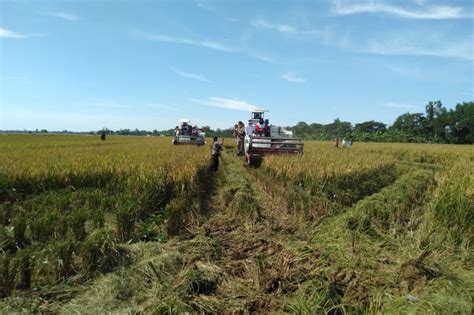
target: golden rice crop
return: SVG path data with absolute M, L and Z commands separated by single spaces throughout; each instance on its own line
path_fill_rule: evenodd
M 354 173 L 358 173 L 377 168 L 389 164 L 402 161 L 437 164 L 445 166 L 461 158 L 466 158 L 474 162 L 474 148 L 459 145 L 447 146 L 443 145 L 411 144 L 355 143 L 353 147 L 349 149 L 336 148 L 331 142 L 307 141 L 304 148 L 304 154 L 300 156 L 267 156 L 263 163 L 263 168 L 277 177 L 283 176 L 284 178 L 299 179 L 311 177 L 327 177 L 342 176 Z
M 195 199 L 199 197 L 209 178 L 207 170 L 210 152 L 209 147 L 174 146 L 169 138 L 143 137 L 109 137 L 105 142 L 94 136 L 42 136 L 12 135 L 0 137 L 0 213 L 1 219 L 0 242 L 2 254 L 0 264 L 6 282 L 0 283 L 4 295 L 10 294 L 13 289 L 37 284 L 54 283 L 63 277 L 72 275 L 78 272 L 89 273 L 99 270 L 110 268 L 120 260 L 116 255 L 121 249 L 115 244 L 129 240 L 162 238 L 160 226 L 173 216 L 172 225 L 168 230 L 177 231 L 183 220 L 181 216 L 190 211 Z M 15 257 L 28 250 L 35 259 L 20 264 Z M 170 202 L 178 199 L 181 208 L 165 209 Z M 19 283 L 15 271 L 25 275 L 28 280 Z
M 352 148 L 336 148 L 332 142 L 306 141 L 303 155 L 297 156 L 268 156 L 264 158 L 261 168 L 262 171 L 285 185 L 290 197 L 294 194 L 296 199 L 304 194 L 300 191 L 292 194 L 296 187 L 303 187 L 309 191 L 311 195 L 323 195 L 330 200 L 338 203 L 347 206 L 393 183 L 400 175 L 420 167 L 429 168 L 442 168 L 449 167 L 454 161 L 463 160 L 471 164 L 474 160 L 474 148 L 465 146 L 451 146 L 419 144 L 391 144 L 369 143 L 355 143 Z
M 204 148 L 198 148 L 186 146 L 173 146 L 168 138 L 134 137 L 111 137 L 105 142 L 101 142 L 95 137 L 67 136 L 50 136 L 46 137 L 24 136 L 5 136 L 1 138 L 0 153 L 0 176 L 15 180 L 39 179 L 51 176 L 62 178 L 67 181 L 67 177 L 101 173 L 113 174 L 119 176 L 134 176 L 144 178 L 146 174 L 165 174 L 168 180 L 177 181 L 192 180 L 197 168 L 207 163 L 209 151 Z

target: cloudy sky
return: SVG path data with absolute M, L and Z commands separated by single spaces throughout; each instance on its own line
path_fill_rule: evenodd
M 388 1 L 329 1 L 170 1 L 91 1 L 48 1 L 0 0 L 0 129 L 96 130 L 105 126 L 112 128 L 164 129 L 174 127 L 179 118 L 190 118 L 197 124 L 223 128 L 232 126 L 235 121 L 248 119 L 248 109 L 259 107 L 271 110 L 268 116 L 273 124 L 292 125 L 299 121 L 327 123 L 337 118 L 355 123 L 373 119 L 391 123 L 401 113 L 423 111 L 427 101 L 441 100 L 446 107 L 453 107 L 458 102 L 474 100 L 474 7 L 472 1 L 424 0 Z

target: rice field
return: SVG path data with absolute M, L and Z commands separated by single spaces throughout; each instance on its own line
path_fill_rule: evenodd
M 407 144 L 357 143 L 350 149 L 335 148 L 331 142 L 306 141 L 304 154 L 300 156 L 267 156 L 258 170 L 246 168 L 240 158 L 232 157 L 233 142 L 228 138 L 220 170 L 214 174 L 210 169 L 210 146 L 173 146 L 170 138 L 112 136 L 103 141 L 96 136 L 34 135 L 0 135 L 0 274 L 0 312 L 82 312 L 80 307 L 94 311 L 162 313 L 200 312 L 217 313 L 239 311 L 248 312 L 331 313 L 335 314 L 392 312 L 397 313 L 471 313 L 473 309 L 474 265 L 472 246 L 474 234 L 474 148 L 470 146 Z M 95 290 L 109 279 L 117 279 L 119 273 L 129 282 L 127 295 L 107 295 L 113 302 L 108 307 L 81 295 L 85 289 Z M 256 246 L 240 251 L 253 237 L 265 240 L 270 254 L 261 254 Z M 232 271 L 244 260 L 243 271 Z M 229 256 L 228 251 L 239 252 Z
M 2 295 L 7 296 L 16 288 L 32 289 L 39 286 L 51 285 L 74 276 L 89 277 L 96 271 L 107 271 L 114 267 L 120 258 L 118 244 L 133 241 L 161 239 L 168 234 L 177 234 L 182 227 L 177 215 L 182 216 L 184 211 L 199 211 L 198 196 L 206 183 L 208 152 L 205 148 L 173 147 L 170 139 L 154 138 L 111 137 L 102 143 L 96 137 L 78 136 L 3 136 L 0 140 L 0 189 L 2 225 L 1 235 L 3 276 Z M 187 202 L 187 209 L 171 209 L 178 202 Z

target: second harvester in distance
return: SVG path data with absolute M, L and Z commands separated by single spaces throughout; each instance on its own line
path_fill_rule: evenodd
M 205 137 L 205 133 L 198 129 L 197 126 L 192 126 L 189 119 L 179 119 L 180 126 L 176 126 L 174 131 L 175 135 L 172 142 L 174 144 L 185 144 L 202 145 L 206 144 Z

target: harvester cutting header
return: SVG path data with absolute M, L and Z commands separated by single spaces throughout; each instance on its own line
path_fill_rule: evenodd
M 293 137 L 293 132 L 282 127 L 272 126 L 269 124 L 269 120 L 264 118 L 264 113 L 269 111 L 262 109 L 256 109 L 251 111 L 251 117 L 246 132 L 244 143 L 244 152 L 245 160 L 248 165 L 256 164 L 263 156 L 275 154 L 302 154 L 304 145 L 302 140 Z

